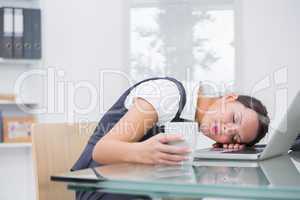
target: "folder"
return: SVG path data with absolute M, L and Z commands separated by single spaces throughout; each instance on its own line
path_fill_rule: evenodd
M 40 59 L 41 57 L 41 52 L 42 54 L 41 47 L 41 13 L 40 9 L 32 9 L 31 11 L 32 29 L 32 40 L 33 44 L 32 49 L 32 58 L 36 59 Z
M 23 9 L 23 23 L 24 27 L 23 42 L 23 57 L 26 59 L 31 59 L 32 57 L 32 48 L 33 44 L 32 37 L 32 26 L 31 13 L 31 9 Z
M 0 8 L 0 57 L 7 58 L 13 58 L 13 8 L 3 7 L 4 8 Z
M 14 8 L 14 22 L 13 47 L 13 52 L 14 58 L 23 58 L 23 34 L 24 30 L 23 19 L 23 9 L 21 8 Z

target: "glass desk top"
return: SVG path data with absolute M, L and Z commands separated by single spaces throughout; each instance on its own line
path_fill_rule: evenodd
M 253 161 L 242 161 L 200 160 L 195 162 L 193 166 L 184 165 L 180 166 L 168 166 L 133 164 L 124 163 L 104 166 L 51 176 L 51 181 L 61 181 L 67 183 L 68 189 L 82 191 L 98 191 L 112 193 L 137 194 L 149 195 L 155 197 L 183 197 L 188 198 L 211 197 L 219 197 L 265 199 L 300 199 L 300 152 L 293 152 L 291 154 L 257 162 Z

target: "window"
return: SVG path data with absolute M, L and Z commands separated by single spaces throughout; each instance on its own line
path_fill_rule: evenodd
M 172 76 L 181 80 L 196 81 L 211 81 L 217 83 L 233 84 L 234 80 L 234 62 L 235 58 L 234 51 L 234 19 L 233 0 L 131 0 L 130 23 L 130 65 L 129 74 L 137 81 L 148 77 L 157 76 Z

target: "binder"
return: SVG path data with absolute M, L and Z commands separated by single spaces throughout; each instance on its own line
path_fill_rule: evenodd
M 23 9 L 21 8 L 14 8 L 14 26 L 13 37 L 13 52 L 14 58 L 23 58 L 23 34 L 24 30 L 23 19 Z
M 0 8 L 0 57 L 3 57 L 3 49 L 2 51 L 3 47 L 2 47 L 3 45 L 3 40 L 4 24 L 4 8 Z
M 23 44 L 23 57 L 26 59 L 31 59 L 32 57 L 32 48 L 33 44 L 32 37 L 32 26 L 31 13 L 31 9 L 23 9 L 23 23 L 24 27 Z
M 32 44 L 33 42 L 32 51 L 32 58 L 35 59 L 40 59 L 41 57 L 41 21 L 41 13 L 40 9 L 31 9 L 32 30 Z
M 13 58 L 13 8 L 5 7 L 1 8 L 0 9 L 0 57 L 7 58 Z

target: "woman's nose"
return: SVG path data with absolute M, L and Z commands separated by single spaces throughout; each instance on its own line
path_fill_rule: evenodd
M 236 134 L 237 131 L 237 127 L 235 125 L 231 124 L 224 124 L 223 131 L 226 135 L 232 135 Z

